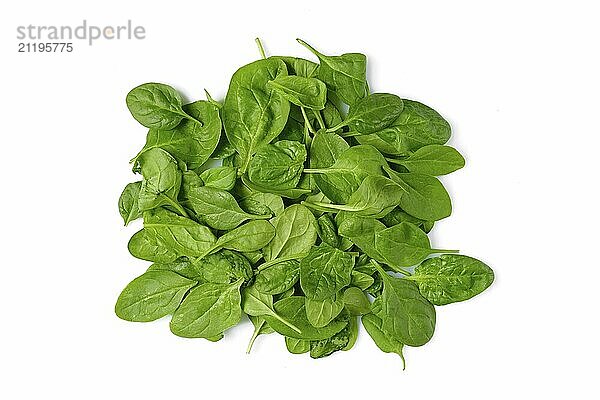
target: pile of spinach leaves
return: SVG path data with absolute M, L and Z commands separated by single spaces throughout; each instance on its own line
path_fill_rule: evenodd
M 217 341 L 246 315 L 254 326 L 247 352 L 259 335 L 278 333 L 284 337 L 287 349 L 293 354 L 308 353 L 315 359 L 352 348 L 358 336 L 359 320 L 380 350 L 403 356 L 403 346 L 422 346 L 435 334 L 436 307 L 466 300 L 489 288 L 494 278 L 493 270 L 479 260 L 432 246 L 427 234 L 436 222 L 451 215 L 450 197 L 438 177 L 463 168 L 464 160 L 458 151 L 446 145 L 452 131 L 440 114 L 424 104 L 387 93 L 371 93 L 367 84 L 365 55 L 353 52 L 336 56 L 325 55 L 298 39 L 319 61 L 283 56 L 266 57 L 257 39 L 262 58 L 236 70 L 223 102 L 210 98 L 186 104 L 176 89 L 161 83 L 145 83 L 130 91 L 125 101 L 133 117 L 148 130 L 145 144 L 131 162 L 140 179 L 125 186 L 117 205 L 126 225 L 140 218 L 144 226 L 129 240 L 128 249 L 134 257 L 152 262 L 148 270 L 127 285 L 116 302 L 116 314 L 126 321 L 147 322 L 171 315 L 170 329 L 175 335 Z

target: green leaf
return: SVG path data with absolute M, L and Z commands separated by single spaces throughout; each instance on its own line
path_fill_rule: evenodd
M 359 100 L 350 107 L 345 123 L 350 129 L 350 130 L 364 135 L 373 133 L 384 129 L 392 124 L 399 116 L 403 109 L 403 102 L 401 98 L 393 94 L 381 93 L 375 93 L 369 95 L 364 98 Z
M 202 255 L 215 243 L 216 239 L 210 229 L 189 219 L 177 215 L 164 209 L 157 209 L 144 213 L 144 229 L 147 235 L 156 240 L 161 244 L 171 250 L 179 256 L 184 256 L 197 257 Z
M 201 274 L 203 280 L 213 283 L 223 283 L 227 284 L 242 279 L 244 283 L 250 281 L 253 277 L 253 273 L 252 268 L 247 258 L 240 254 L 230 250 L 224 249 L 206 256 L 194 262 L 197 269 Z
M 332 247 L 339 248 L 340 244 L 340 239 L 337 233 L 337 230 L 334 222 L 331 216 L 326 213 L 317 219 L 318 231 L 318 235 L 322 242 L 326 243 Z
M 306 353 L 310 351 L 310 340 L 305 340 L 287 337 L 285 337 L 285 341 L 286 347 L 289 352 L 293 354 L 301 354 Z
M 275 319 L 297 333 L 301 333 L 300 329 L 284 318 L 278 315 L 273 308 L 273 296 L 259 292 L 254 285 L 243 289 L 243 298 L 242 307 L 244 312 L 249 315 L 257 317 L 260 316 L 264 317 L 269 316 Z
M 174 314 L 170 323 L 171 331 L 178 336 L 192 338 L 213 338 L 238 323 L 242 316 L 240 288 L 243 281 L 241 279 L 231 284 L 204 283 L 191 290 Z
M 434 334 L 436 316 L 434 306 L 420 294 L 417 285 L 413 282 L 403 279 L 396 278 L 389 275 L 378 265 L 378 270 L 383 280 L 383 291 L 381 297 L 381 311 L 378 315 L 382 320 L 382 329 L 387 334 L 408 346 L 421 346 L 428 342 Z
M 167 271 L 148 271 L 135 279 L 127 285 L 120 295 L 115 306 L 115 311 L 118 317 L 127 321 L 142 322 L 147 322 L 156 320 L 174 312 L 189 289 L 196 285 L 195 281 L 183 277 L 173 272 Z
M 298 76 L 280 76 L 267 83 L 269 86 L 293 104 L 310 109 L 317 110 L 322 110 L 325 106 L 327 91 L 325 84 L 320 80 L 313 78 Z
M 368 289 L 375 281 L 373 277 L 368 274 L 355 270 L 353 270 L 351 276 L 351 285 L 356 287 L 362 290 Z
M 177 253 L 170 248 L 161 243 L 153 236 L 148 234 L 147 230 L 143 229 L 134 234 L 128 242 L 128 250 L 134 257 L 148 261 L 168 263 L 169 262 L 173 262 L 178 257 Z
M 170 154 L 159 148 L 153 148 L 142 154 L 138 160 L 141 167 L 141 172 L 144 178 L 140 190 L 138 202 L 138 206 L 140 211 L 150 210 L 162 206 L 171 206 L 181 213 L 181 207 L 177 202 L 177 197 L 180 189 L 182 177 L 176 161 Z
M 346 309 L 352 315 L 361 315 L 369 313 L 371 309 L 371 304 L 367 297 L 362 290 L 357 287 L 349 287 L 343 292 L 342 300 Z
M 340 314 L 344 308 L 344 301 L 336 295 L 333 296 L 322 300 L 313 300 L 306 297 L 305 305 L 305 309 L 308 321 L 313 326 L 319 328 L 326 326 Z
M 451 135 L 451 129 L 449 124 L 434 110 L 418 102 L 404 99 L 403 102 L 404 107 L 400 115 L 389 127 L 371 135 L 361 136 L 356 137 L 359 142 L 363 144 L 370 144 L 376 147 L 385 154 L 403 155 L 427 145 L 436 144 L 445 144 L 449 139 Z
M 188 257 L 183 256 L 173 261 L 169 262 L 155 262 L 149 267 L 147 271 L 170 271 L 189 279 L 199 282 L 199 281 L 203 281 L 202 274 L 195 266 Z
M 263 187 L 268 187 L 277 190 L 282 190 L 295 188 L 298 184 L 302 173 L 307 155 L 306 148 L 304 144 L 294 141 L 283 140 L 278 142 L 261 147 L 250 162 L 248 170 L 248 177 L 250 181 Z
M 397 353 L 401 358 L 405 368 L 405 361 L 403 351 L 404 344 L 401 342 L 386 334 L 383 330 L 383 321 L 376 315 L 372 313 L 361 316 L 361 320 L 364 327 L 367 332 L 379 349 L 386 353 Z
M 211 187 L 206 186 L 191 188 L 186 191 L 187 200 L 185 205 L 192 209 L 204 223 L 212 228 L 222 230 L 229 230 L 235 228 L 245 221 L 250 220 L 262 220 L 270 218 L 272 215 L 256 215 L 247 213 L 240 208 L 232 194 L 224 190 L 218 189 Z
M 283 197 L 291 199 L 296 199 L 304 195 L 311 193 L 310 189 L 295 188 L 287 189 L 279 189 L 271 188 L 255 184 L 249 180 L 246 175 L 242 175 L 242 181 L 246 186 L 254 191 L 265 193 L 271 193 Z
M 346 104 L 351 105 L 367 95 L 366 68 L 366 55 L 358 53 L 347 53 L 340 56 L 327 56 L 319 52 L 305 42 L 300 39 L 296 40 L 319 58 L 320 63 L 318 71 L 318 77 L 326 84 L 328 89 L 336 93 Z
M 179 125 L 171 129 L 152 129 L 148 132 L 145 145 L 133 161 L 135 169 L 136 160 L 145 152 L 154 148 L 162 148 L 174 157 L 186 164 L 188 169 L 196 169 L 200 167 L 208 160 L 218 144 L 221 132 L 221 122 L 217 107 L 206 101 L 199 101 L 183 106 L 183 110 L 194 119 L 184 119 Z
M 401 201 L 403 190 L 393 181 L 382 176 L 376 176 L 370 175 L 365 178 L 357 189 L 351 196 L 347 203 L 343 205 L 312 202 L 303 203 L 308 206 L 315 207 L 324 211 L 347 211 L 360 216 L 378 218 L 382 218 L 394 209 Z
M 464 167 L 465 161 L 461 154 L 455 149 L 449 146 L 433 144 L 422 147 L 417 150 L 406 158 L 402 159 L 387 159 L 391 162 L 404 166 L 408 171 L 427 175 L 436 176 L 445 175 L 451 173 Z
M 387 164 L 383 156 L 373 146 L 355 146 L 346 150 L 338 156 L 334 164 L 327 168 L 311 168 L 304 171 L 306 173 L 318 174 L 321 178 L 316 181 L 317 185 L 322 192 L 331 200 L 337 202 L 346 203 L 359 188 L 366 177 L 383 175 L 383 171 L 382 167 Z
M 438 257 L 427 259 L 417 266 L 413 276 L 406 278 L 416 282 L 422 295 L 435 305 L 444 305 L 467 300 L 482 292 L 490 286 L 494 279 L 494 274 L 491 268 L 479 260 L 464 255 L 443 255 Z
M 138 205 L 138 200 L 142 182 L 138 180 L 138 182 L 129 183 L 124 189 L 120 197 L 118 202 L 119 212 L 123 219 L 126 226 L 132 221 L 137 219 L 141 217 L 141 212 Z
M 305 304 L 305 298 L 301 296 L 293 296 L 277 301 L 274 305 L 274 309 L 277 315 L 291 323 L 301 331 L 300 334 L 286 325 L 273 316 L 265 315 L 264 317 L 268 324 L 277 332 L 285 336 L 299 339 L 310 340 L 320 340 L 330 337 L 344 328 L 348 323 L 341 321 L 334 321 L 326 326 L 321 328 L 317 328 L 311 325 L 306 317 Z
M 414 225 L 408 222 L 403 222 L 392 227 L 384 229 L 375 233 L 374 243 L 378 252 L 383 258 L 388 265 L 396 267 L 409 267 L 419 263 L 431 254 L 449 252 L 454 252 L 448 250 L 432 249 L 427 235 L 420 229 Z
M 249 252 L 253 252 L 261 249 L 267 245 L 272 240 L 275 235 L 275 228 L 267 221 L 259 220 L 257 221 L 250 221 L 226 233 L 220 237 L 210 251 L 214 251 L 218 249 L 224 248 L 244 253 Z
M 131 90 L 127 95 L 126 100 L 127 106 L 133 117 L 144 126 L 149 128 L 166 129 L 171 129 L 175 127 L 185 118 L 191 118 L 182 110 L 182 99 L 178 92 L 170 86 L 159 83 L 145 83 Z
M 242 67 L 235 72 L 231 80 L 222 111 L 222 116 L 227 137 L 241 157 L 241 172 L 245 173 L 251 158 L 261 146 L 268 144 L 284 129 L 289 113 L 289 103 L 283 96 L 267 87 L 267 82 L 279 76 L 287 76 L 287 70 L 283 61 L 275 59 L 263 59 Z
M 227 191 L 231 190 L 234 186 L 236 181 L 237 175 L 237 170 L 233 167 L 223 166 L 221 167 L 211 168 L 202 172 L 200 176 L 205 186 L 211 187 Z
M 284 204 L 281 196 L 270 193 L 264 193 L 256 192 L 248 196 L 241 198 L 239 202 L 240 207 L 245 211 L 252 214 L 265 214 L 269 213 L 278 216 L 284 211 Z
M 448 217 L 452 211 L 451 201 L 449 195 L 441 183 L 437 178 L 423 174 L 413 173 L 398 173 L 392 170 L 388 167 L 384 167 L 390 177 L 401 189 L 404 192 L 399 203 L 400 207 L 409 214 L 423 220 L 432 221 L 436 221 Z
M 291 288 L 298 282 L 300 270 L 299 268 L 300 262 L 296 260 L 286 260 L 288 261 L 283 261 L 263 270 L 261 270 L 256 274 L 254 285 L 258 291 L 267 294 L 275 295 L 285 292 Z
M 313 247 L 305 258 L 302 259 L 300 265 L 300 284 L 307 298 L 314 300 L 324 300 L 334 295 L 342 288 L 350 284 L 351 278 L 351 274 L 354 264 L 354 260 L 351 255 L 333 247 L 323 242 L 321 245 Z
M 277 259 L 287 258 L 291 256 L 299 256 L 298 259 L 307 254 L 316 241 L 317 235 L 316 221 L 312 213 L 306 207 L 297 204 L 286 208 L 282 214 L 273 219 L 273 224 L 275 228 L 275 235 L 272 241 L 265 247 L 263 252 L 266 261 L 271 261 Z
M 352 347 L 357 337 L 356 317 L 351 317 L 346 313 L 342 313 L 338 319 L 340 321 L 346 321 L 347 323 L 345 327 L 341 331 L 326 339 L 310 342 L 310 356 L 315 359 L 322 358 L 330 355 L 337 351 L 346 350 Z

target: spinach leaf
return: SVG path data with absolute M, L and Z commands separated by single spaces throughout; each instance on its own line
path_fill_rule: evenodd
M 310 109 L 317 110 L 322 110 L 325 106 L 327 89 L 323 82 L 315 78 L 296 76 L 284 76 L 280 75 L 273 80 L 268 82 L 268 86 L 277 92 L 282 96 L 293 104 Z
M 278 259 L 293 257 L 301 258 L 307 254 L 316 241 L 317 235 L 316 221 L 314 216 L 306 207 L 297 204 L 286 208 L 282 214 L 273 219 L 273 225 L 275 228 L 275 234 L 272 241 L 263 249 L 264 256 L 266 261 L 272 261 Z
M 352 315 L 361 315 L 369 313 L 371 310 L 371 304 L 367 297 L 362 290 L 356 287 L 348 287 L 343 294 L 342 299 L 344 306 L 348 312 Z
M 150 210 L 162 206 L 169 206 L 173 208 L 183 215 L 187 215 L 181 205 L 177 202 L 177 198 L 181 184 L 182 176 L 177 164 L 177 160 L 172 157 L 169 153 L 159 148 L 155 148 L 147 151 L 140 156 L 139 161 L 144 179 L 141 184 L 138 201 L 138 206 L 140 211 Z
M 279 190 L 291 189 L 297 186 L 301 176 L 307 155 L 306 148 L 304 144 L 294 141 L 283 140 L 275 143 L 261 147 L 250 162 L 248 170 L 248 177 L 250 181 L 260 186 L 272 188 Z
M 351 285 L 356 287 L 362 290 L 366 290 L 375 282 L 374 278 L 370 275 L 357 270 L 353 270 L 351 276 Z
M 350 106 L 347 118 L 343 123 L 348 126 L 350 130 L 364 135 L 373 133 L 384 129 L 391 125 L 400 115 L 403 109 L 403 100 L 396 95 L 384 93 L 375 93 L 369 95 Z M 334 126 L 332 130 L 338 130 Z
M 135 169 L 136 160 L 149 149 L 161 148 L 169 153 L 174 157 L 186 164 L 188 169 L 196 169 L 202 166 L 209 158 L 216 148 L 221 134 L 221 122 L 217 107 L 206 101 L 199 101 L 183 106 L 183 110 L 193 118 L 185 120 L 172 129 L 150 129 L 147 135 L 145 146 L 132 161 Z
M 248 196 L 242 198 L 239 202 L 240 207 L 245 211 L 252 214 L 272 214 L 276 216 L 280 215 L 284 210 L 284 204 L 281 196 L 270 193 L 264 193 L 256 192 L 258 193 L 253 193 Z
M 145 83 L 131 90 L 127 95 L 126 100 L 127 106 L 132 115 L 139 123 L 148 128 L 167 129 L 171 129 L 175 127 L 185 118 L 191 118 L 182 110 L 182 99 L 178 92 L 170 86 L 159 83 Z
M 120 197 L 118 202 L 119 212 L 122 217 L 124 221 L 126 227 L 130 222 L 139 218 L 142 216 L 140 209 L 139 211 L 138 201 L 142 183 L 141 181 L 136 181 L 138 182 L 129 183 L 124 189 Z
M 464 167 L 465 161 L 461 154 L 455 149 L 449 146 L 433 144 L 422 147 L 417 150 L 406 158 L 398 159 L 388 159 L 388 161 L 405 167 L 408 171 L 427 175 L 436 176 L 445 175 L 451 173 Z
M 156 262 L 172 262 L 178 257 L 177 253 L 170 248 L 158 242 L 157 238 L 150 235 L 144 228 L 134 234 L 130 239 L 128 243 L 128 249 L 131 255 L 137 258 L 144 260 Z
M 253 279 L 253 272 L 250 264 L 247 258 L 240 254 L 234 251 L 224 249 L 206 256 L 194 262 L 194 264 L 204 280 L 213 283 L 231 283 L 241 279 L 246 283 Z
M 251 181 L 244 175 L 242 178 L 242 182 L 249 188 L 255 191 L 274 194 L 283 197 L 291 199 L 296 199 L 304 195 L 311 193 L 310 189 L 295 188 L 285 189 L 279 189 L 267 187 L 256 184 Z
M 285 341 L 286 347 L 289 352 L 293 354 L 301 354 L 306 353 L 310 351 L 310 340 L 305 340 L 287 337 L 285 337 Z
M 400 207 L 409 214 L 424 220 L 435 221 L 448 217 L 452 211 L 451 201 L 449 195 L 441 183 L 437 178 L 423 174 L 411 173 L 399 173 L 394 171 L 388 167 L 384 167 L 389 176 L 401 189 L 404 192 L 399 202 Z
M 222 230 L 229 230 L 238 226 L 243 222 L 249 220 L 262 220 L 270 218 L 271 214 L 263 215 L 256 215 L 247 213 L 240 208 L 233 196 L 227 191 L 211 187 L 205 186 L 201 187 L 192 188 L 187 191 L 187 199 L 186 206 L 189 206 L 203 222 L 212 228 Z
M 344 308 L 344 301 L 336 295 L 322 300 L 313 300 L 306 297 L 305 307 L 307 318 L 310 324 L 315 327 L 320 328 L 326 326 L 340 314 Z
M 115 311 L 118 317 L 127 321 L 144 322 L 153 321 L 172 313 L 176 310 L 188 290 L 195 286 L 196 282 L 169 271 L 148 271 L 132 281 L 125 288 L 120 295 L 115 306 Z
M 351 348 L 356 338 L 357 334 L 356 327 L 357 329 L 355 318 L 351 317 L 344 312 L 338 319 L 340 321 L 346 321 L 347 323 L 345 327 L 341 331 L 326 339 L 310 342 L 310 357 L 316 359 L 328 356 L 337 351 Z
M 389 276 L 379 265 L 375 263 L 379 273 L 383 280 L 383 291 L 381 295 L 381 310 L 378 315 L 382 321 L 382 328 L 386 334 L 408 346 L 420 346 L 428 342 L 434 334 L 436 316 L 434 306 L 420 294 L 417 286 L 414 282 Z
M 205 338 L 209 339 L 222 334 L 226 330 L 235 325 L 240 321 L 242 314 L 240 288 L 243 281 L 241 279 L 236 282 L 229 284 L 204 283 L 191 290 L 174 314 L 170 323 L 171 331 L 178 336 L 190 338 Z
M 354 259 L 350 254 L 334 248 L 326 243 L 322 243 L 321 245 L 313 247 L 301 261 L 300 266 L 300 284 L 307 298 L 314 300 L 324 300 L 334 295 L 344 287 L 350 284 L 351 278 L 351 273 L 354 266 Z
M 157 209 L 144 213 L 144 231 L 152 238 L 164 246 L 170 249 L 179 256 L 184 256 L 197 257 L 202 255 L 215 244 L 216 239 L 210 229 L 187 218 L 179 216 L 164 209 Z
M 340 244 L 340 239 L 337 233 L 337 229 L 333 220 L 331 216 L 326 213 L 317 219 L 318 235 L 322 242 L 326 243 L 332 247 L 339 248 Z
M 321 179 L 316 181 L 319 188 L 330 200 L 343 203 L 348 202 L 353 193 L 357 191 L 367 176 L 374 176 L 383 175 L 383 171 L 382 167 L 387 164 L 383 156 L 373 146 L 355 146 L 346 150 L 338 156 L 334 164 L 327 168 L 317 168 L 305 169 L 303 172 L 324 175 Z M 325 185 L 321 184 L 325 181 Z
M 487 265 L 480 261 L 467 256 L 450 254 L 428 259 L 422 262 L 414 271 L 414 275 L 406 278 L 414 281 L 419 287 L 420 293 L 434 305 L 444 305 L 467 300 L 482 292 L 490 286 L 494 279 L 494 273 Z
M 188 257 L 182 256 L 173 261 L 169 262 L 155 262 L 149 267 L 147 271 L 168 271 L 176 273 L 181 276 L 186 278 L 192 280 L 199 282 L 204 281 L 202 274 L 195 266 Z
M 336 93 L 346 104 L 351 105 L 367 95 L 366 68 L 366 56 L 359 53 L 347 53 L 340 56 L 327 56 L 319 52 L 302 40 L 297 38 L 297 41 L 318 57 L 320 62 L 318 70 L 318 77 L 326 84 L 328 89 Z
M 350 148 L 347 142 L 337 134 L 320 131 L 315 136 L 312 141 L 310 151 L 310 167 L 314 169 L 321 169 L 330 167 L 334 165 L 336 161 L 344 152 Z M 344 185 L 341 190 L 337 189 L 335 181 L 331 183 L 326 174 L 314 174 L 314 180 L 319 189 L 324 193 L 328 193 L 331 197 L 330 200 L 340 203 L 344 203 L 351 194 L 347 193 Z
M 223 248 L 245 253 L 259 250 L 266 246 L 271 241 L 275 235 L 275 228 L 267 221 L 259 220 L 257 221 L 250 221 L 230 231 L 219 237 L 215 244 L 204 253 L 206 254 Z
M 300 263 L 296 260 L 286 260 L 278 263 L 268 268 L 261 270 L 256 274 L 254 286 L 262 293 L 274 295 L 286 292 L 298 282 L 300 270 L 299 267 Z
M 425 105 L 415 101 L 403 99 L 403 109 L 399 117 L 387 128 L 386 128 L 372 135 L 376 137 L 374 141 L 368 136 L 357 136 L 357 140 L 363 144 L 369 144 L 373 145 L 386 154 L 390 154 L 403 155 L 427 145 L 436 144 L 445 144 L 449 139 L 451 135 L 451 130 L 450 126 L 439 113 Z M 383 148 L 378 145 L 384 143 Z
M 264 317 L 268 324 L 277 332 L 285 336 L 299 339 L 310 340 L 320 340 L 330 337 L 344 328 L 348 324 L 343 321 L 334 321 L 324 327 L 318 328 L 311 325 L 307 318 L 305 308 L 305 298 L 301 296 L 291 296 L 278 301 L 274 305 L 274 310 L 277 315 L 291 323 L 301 331 L 300 334 L 274 317 L 266 314 Z
M 252 157 L 260 147 L 269 143 L 281 132 L 287 121 L 289 110 L 289 103 L 283 96 L 267 87 L 267 82 L 279 76 L 287 76 L 287 70 L 283 61 L 275 59 L 263 59 L 249 64 L 238 69 L 232 77 L 222 110 L 223 121 L 227 138 L 241 157 L 241 172 L 245 173 Z
M 247 347 L 246 352 L 248 354 L 250 354 L 251 350 L 256 339 L 259 335 L 264 334 L 270 334 L 275 332 L 266 322 L 266 320 L 262 317 L 247 316 L 255 327 L 252 335 Z
M 376 314 L 379 314 L 375 310 L 371 313 L 363 315 L 361 319 L 364 327 L 367 332 L 379 349 L 386 353 L 397 353 L 401 358 L 405 369 L 405 361 L 403 351 L 404 344 L 387 334 L 383 329 L 383 320 Z M 376 299 L 373 303 L 373 309 L 377 308 L 381 309 L 380 301 Z
M 285 63 L 287 68 L 290 75 L 296 75 L 302 77 L 314 77 L 317 71 L 318 64 L 308 60 L 301 58 L 286 56 L 274 56 L 273 58 L 281 59 Z
M 303 202 L 306 206 L 317 207 L 324 211 L 329 211 L 333 212 L 340 211 L 346 211 L 354 213 L 359 216 L 382 218 L 401 202 L 403 191 L 399 186 L 391 180 L 381 176 L 375 176 L 371 175 L 366 177 L 355 192 L 351 195 L 346 205 L 320 203 L 322 202 Z
M 211 168 L 202 172 L 200 175 L 200 177 L 204 184 L 206 186 L 227 191 L 232 190 L 236 182 L 237 174 L 235 167 L 222 166 L 222 167 Z
M 296 332 L 301 333 L 300 329 L 295 326 L 290 322 L 276 313 L 273 308 L 273 296 L 268 294 L 261 293 L 253 286 L 243 289 L 243 298 L 242 307 L 244 312 L 249 315 L 257 317 L 262 316 L 263 317 L 268 315 Z
M 408 222 L 403 222 L 392 227 L 384 229 L 375 233 L 374 244 L 378 252 L 383 258 L 388 265 L 396 267 L 408 267 L 419 263 L 431 254 L 438 253 L 457 252 L 453 250 L 432 249 L 427 235 L 420 229 L 414 225 Z

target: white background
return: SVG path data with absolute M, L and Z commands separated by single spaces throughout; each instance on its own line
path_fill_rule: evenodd
M 214 396 L 256 398 L 378 397 L 467 399 L 520 397 L 598 398 L 597 292 L 600 264 L 598 260 L 598 184 L 600 63 L 598 58 L 599 12 L 588 2 L 344 1 L 257 2 L 195 1 L 191 3 L 106 1 L 97 2 L 65 1 L 12 2 L 1 14 L 1 113 L 0 200 L 2 245 L 0 303 L 0 397 L 5 399 L 210 398 Z M 174 337 L 169 331 L 167 319 L 148 324 L 127 323 L 114 316 L 113 305 L 121 289 L 148 265 L 128 255 L 125 243 L 140 226 L 123 227 L 115 204 L 124 184 L 134 179 L 127 162 L 143 144 L 146 131 L 130 117 L 124 101 L 126 93 L 141 82 L 156 81 L 172 84 L 190 100 L 203 98 L 203 87 L 222 99 L 234 69 L 259 57 L 252 39 L 261 36 L 269 54 L 310 55 L 293 40 L 299 36 L 328 54 L 357 51 L 368 54 L 370 88 L 422 101 L 438 110 L 452 123 L 454 135 L 450 143 L 466 155 L 467 167 L 443 180 L 454 199 L 454 215 L 436 225 L 433 244 L 480 258 L 493 267 L 498 278 L 491 289 L 471 301 L 438 308 L 436 335 L 426 347 L 406 349 L 407 369 L 403 372 L 399 357 L 380 352 L 363 330 L 355 349 L 320 360 L 287 354 L 281 337 L 260 336 L 250 357 L 243 352 L 252 329 L 248 322 L 230 331 L 220 343 Z M 92 46 L 77 41 L 72 54 L 17 54 L 17 25 L 79 25 L 84 18 L 94 25 L 119 25 L 130 19 L 147 29 L 144 41 L 100 41 Z

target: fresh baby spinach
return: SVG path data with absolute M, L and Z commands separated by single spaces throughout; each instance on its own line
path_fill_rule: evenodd
M 268 56 L 257 39 L 261 59 L 240 67 L 232 76 L 224 100 L 214 98 L 205 91 L 206 99 L 184 104 L 184 96 L 167 84 L 147 83 L 134 88 L 126 96 L 127 108 L 143 128 L 144 144 L 131 161 L 134 173 L 142 176 L 125 186 L 118 200 L 118 211 L 125 225 L 140 224 L 126 246 L 133 257 L 153 263 L 125 287 L 114 306 L 119 319 L 143 323 L 171 315 L 170 330 L 177 336 L 218 341 L 246 315 L 253 325 L 246 351 L 250 352 L 258 336 L 276 333 L 284 337 L 288 352 L 318 358 L 353 349 L 359 334 L 359 319 L 378 349 L 401 356 L 406 346 L 422 346 L 434 336 L 436 319 L 435 306 L 465 301 L 485 291 L 494 281 L 494 272 L 481 261 L 432 245 L 428 236 L 436 221 L 449 217 L 452 211 L 450 196 L 438 178 L 465 167 L 463 155 L 447 144 L 451 135 L 450 125 L 438 112 L 421 103 L 389 93 L 370 93 L 365 54 L 325 55 L 298 38 L 316 60 L 288 56 Z

